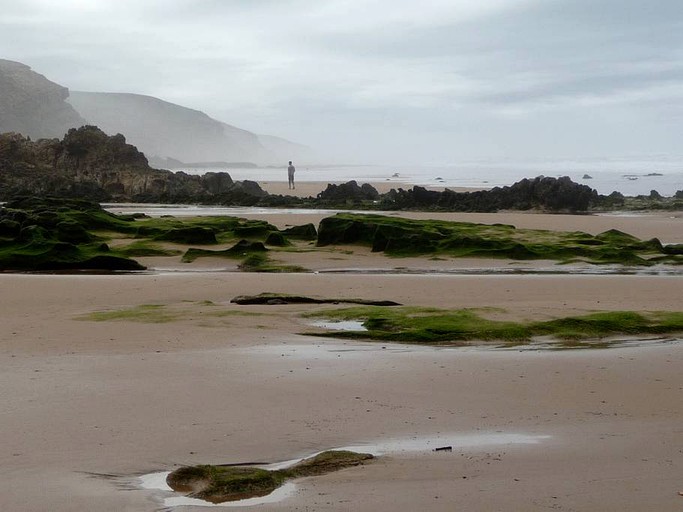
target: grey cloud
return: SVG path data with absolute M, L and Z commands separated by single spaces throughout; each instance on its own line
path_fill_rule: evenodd
M 123 91 L 153 95 L 203 111 L 224 121 L 261 133 L 273 133 L 359 159 L 428 158 L 454 158 L 465 154 L 534 154 L 540 151 L 561 153 L 612 151 L 669 147 L 673 153 L 678 147 L 667 133 L 680 131 L 683 82 L 683 11 L 678 0 L 512 0 L 487 2 L 426 0 L 418 5 L 404 0 L 323 0 L 314 3 L 302 0 L 151 0 L 145 2 L 102 0 L 85 9 L 83 2 L 34 0 L 2 3 L 0 25 L 1 57 L 23 61 L 53 80 L 76 90 Z M 614 133 L 610 141 L 595 142 L 597 130 Z M 557 141 L 547 133 L 562 134 Z

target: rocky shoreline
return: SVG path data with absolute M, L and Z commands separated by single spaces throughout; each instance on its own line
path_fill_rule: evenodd
M 330 184 L 314 197 L 300 197 L 267 193 L 254 180 L 234 181 L 227 172 L 209 172 L 201 176 L 152 168 L 144 154 L 126 142 L 124 135 L 109 136 L 93 125 L 70 130 L 63 139 L 42 139 L 35 141 L 16 133 L 0 134 L 0 202 L 19 195 L 49 195 L 103 202 L 179 203 L 236 206 L 386 210 L 412 210 L 468 212 L 492 212 L 508 210 L 581 213 L 617 209 L 683 209 L 683 191 L 678 191 L 673 198 L 663 197 L 654 191 L 649 196 L 625 197 L 617 191 L 605 197 L 587 186 L 573 182 L 567 177 L 556 178 L 540 176 L 519 181 L 511 186 L 471 192 L 435 191 L 418 186 L 405 190 L 399 187 L 381 195 L 371 184 L 358 185 L 354 180 L 343 184 Z

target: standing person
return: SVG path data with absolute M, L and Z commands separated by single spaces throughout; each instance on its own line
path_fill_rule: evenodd
M 292 161 L 289 161 L 288 169 L 288 181 L 289 189 L 295 189 L 294 182 L 295 167 L 293 166 Z

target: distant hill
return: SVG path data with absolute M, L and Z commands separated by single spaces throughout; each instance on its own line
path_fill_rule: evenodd
M 244 161 L 262 164 L 277 163 L 296 158 L 305 153 L 306 147 L 276 137 L 262 136 L 213 119 L 204 113 L 149 96 L 124 93 L 103 93 L 72 91 L 68 101 L 86 119 L 110 134 L 123 133 L 129 141 L 150 157 L 182 162 L 199 162 Z
M 249 162 L 261 165 L 275 164 L 284 165 L 289 160 L 312 160 L 311 148 L 277 137 L 255 134 L 212 118 L 202 112 L 171 103 L 149 96 L 124 93 L 74 92 L 49 80 L 22 63 L 0 59 L 0 132 L 16 132 L 32 138 L 61 138 L 71 128 L 76 128 L 87 124 L 100 126 L 108 135 L 123 134 L 129 142 L 137 146 L 153 162 L 167 162 L 179 168 L 187 165 L 183 162 Z
M 65 101 L 69 94 L 68 89 L 49 80 L 22 63 L 0 59 L 0 132 L 17 132 L 33 138 L 62 138 L 69 128 L 77 127 L 87 123 L 70 104 Z

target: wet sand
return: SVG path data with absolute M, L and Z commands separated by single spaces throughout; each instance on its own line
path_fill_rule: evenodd
M 393 439 L 516 434 L 542 437 L 537 444 L 455 445 L 452 452 L 422 451 L 390 454 L 369 465 L 296 482 L 296 491 L 282 501 L 251 510 L 381 511 L 412 510 L 539 511 L 543 510 L 674 511 L 683 506 L 683 448 L 683 375 L 683 344 L 562 352 L 433 348 L 361 342 L 344 342 L 296 334 L 310 329 L 298 315 L 312 306 L 238 306 L 227 303 L 236 295 L 269 292 L 395 300 L 408 305 L 504 308 L 509 318 L 547 318 L 596 310 L 681 310 L 683 276 L 576 276 L 516 275 L 512 276 L 210 273 L 200 272 L 111 276 L 33 275 L 0 274 L 0 422 L 2 426 L 0 509 L 10 511 L 152 511 L 162 509 L 163 493 L 140 489 L 135 475 L 172 469 L 183 464 L 281 461 L 340 446 L 378 444 Z M 647 237 L 681 243 L 680 220 L 666 216 L 627 218 L 515 215 L 500 215 L 497 222 L 540 224 L 548 227 L 602 231 L 605 225 Z M 169 323 L 96 322 L 77 319 L 88 312 L 159 303 L 187 314 Z M 390 268 L 420 264 L 368 255 Z M 211 317 L 208 299 L 232 314 Z M 267 216 L 272 223 L 290 222 L 290 216 Z

